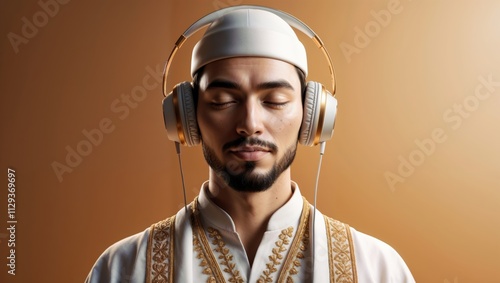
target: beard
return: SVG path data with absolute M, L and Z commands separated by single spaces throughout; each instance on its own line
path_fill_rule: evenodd
M 256 161 L 250 161 L 241 162 L 233 161 L 229 161 L 226 165 L 216 156 L 215 151 L 203 142 L 202 147 L 205 159 L 214 172 L 230 187 L 239 192 L 261 192 L 270 188 L 276 180 L 292 163 L 295 157 L 297 149 L 297 143 L 287 148 L 282 158 L 275 162 L 270 170 L 264 173 L 255 173 Z M 224 151 L 231 147 L 244 146 L 253 146 L 255 145 L 268 147 L 274 155 L 277 151 L 277 145 L 253 138 L 242 138 L 225 144 L 222 149 Z

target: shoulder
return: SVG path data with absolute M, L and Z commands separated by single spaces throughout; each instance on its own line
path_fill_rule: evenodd
M 374 237 L 358 231 L 346 224 L 324 215 L 326 222 L 327 234 L 334 243 L 333 248 L 330 252 L 330 256 L 333 256 L 333 261 L 340 259 L 341 262 L 350 259 L 353 266 L 347 265 L 357 276 L 357 282 L 370 283 L 414 283 L 415 281 L 411 273 L 406 264 L 396 250 L 384 242 Z M 343 257 L 339 257 L 337 253 L 343 253 Z
M 171 230 L 174 227 L 175 215 L 153 224 L 143 231 L 123 239 L 115 243 L 109 247 L 101 254 L 92 268 L 85 282 L 89 283 L 112 282 L 142 282 L 146 277 L 148 257 L 148 247 L 152 241 L 162 244 L 169 239 Z
M 99 257 L 92 268 L 85 282 L 93 283 L 106 282 L 134 282 L 134 277 L 139 277 L 138 273 L 141 273 L 141 263 L 145 268 L 146 251 L 150 228 L 149 228 L 141 232 L 123 239 L 115 243 L 106 249 Z
M 386 243 L 376 238 L 358 231 L 351 227 L 350 230 L 355 251 L 356 267 L 360 283 L 361 282 L 396 282 L 400 283 L 411 282 L 415 282 L 405 262 L 395 249 Z
M 92 268 L 85 282 L 88 283 L 99 283 L 103 282 L 110 283 L 135 282 L 143 282 L 146 277 L 148 256 L 148 247 L 153 239 L 156 243 L 161 242 L 168 241 L 169 233 L 175 224 L 176 215 L 170 217 L 153 224 L 143 231 L 123 239 L 113 244 L 104 251 L 99 257 Z
M 140 256 L 141 252 L 146 247 L 149 235 L 150 229 L 149 227 L 143 231 L 123 239 L 115 243 L 106 249 L 103 253 L 100 258 L 107 260 L 105 261 L 116 262 L 122 264 L 126 264 L 134 261 Z

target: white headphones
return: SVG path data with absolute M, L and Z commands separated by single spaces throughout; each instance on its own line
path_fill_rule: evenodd
M 186 39 L 203 27 L 212 23 L 226 13 L 242 9 L 254 9 L 268 11 L 280 17 L 291 26 L 299 30 L 311 38 L 322 51 L 327 60 L 332 80 L 332 95 L 322 84 L 312 81 L 307 82 L 305 89 L 303 119 L 299 134 L 299 142 L 304 145 L 313 146 L 328 140 L 332 137 L 337 109 L 337 101 L 333 95 L 335 91 L 335 82 L 333 65 L 330 56 L 319 37 L 304 23 L 290 14 L 277 10 L 260 6 L 243 5 L 225 8 L 208 14 L 191 25 L 178 39 L 166 62 L 163 77 L 163 112 L 165 125 L 169 139 L 184 145 L 191 146 L 199 145 L 201 139 L 196 117 L 196 112 L 194 102 L 194 92 L 191 82 L 183 82 L 176 85 L 167 96 L 166 88 L 168 71 L 173 58 Z

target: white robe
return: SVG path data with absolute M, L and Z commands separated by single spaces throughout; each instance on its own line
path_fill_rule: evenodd
M 272 215 L 254 259 L 253 265 L 251 266 L 231 217 L 208 198 L 203 185 L 198 200 L 199 218 L 204 229 L 213 228 L 210 233 L 205 231 L 206 237 L 226 282 L 235 282 L 230 280 L 237 273 L 240 282 L 276 282 L 283 266 L 300 222 L 303 204 L 303 199 L 298 187 L 294 182 L 294 192 L 292 198 Z M 146 282 L 148 241 L 151 231 L 149 227 L 144 231 L 124 239 L 110 246 L 97 260 L 85 282 L 92 283 L 107 283 Z M 358 283 L 382 283 L 389 282 L 398 283 L 415 282 L 407 266 L 395 250 L 383 242 L 349 227 L 354 253 L 353 271 Z M 193 247 L 193 227 L 190 220 L 190 209 L 187 216 L 184 207 L 175 216 L 174 249 L 174 282 L 209 282 L 207 275 L 203 273 L 204 268 L 197 249 Z M 315 260 L 311 261 L 312 240 L 305 242 L 307 246 L 304 252 L 305 257 L 294 260 L 296 272 L 290 278 L 295 282 L 308 282 L 323 283 L 330 282 L 331 271 L 329 267 L 334 264 L 328 256 L 329 247 L 324 216 L 317 210 L 314 230 Z M 310 205 L 309 230 L 313 228 L 312 222 L 313 210 Z M 221 246 L 226 249 L 226 257 L 215 249 Z M 293 231 L 291 235 L 285 236 L 284 231 Z

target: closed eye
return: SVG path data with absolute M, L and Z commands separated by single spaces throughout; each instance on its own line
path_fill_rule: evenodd
M 237 102 L 235 101 L 227 101 L 215 102 L 216 101 L 210 103 L 211 107 L 217 110 L 220 110 L 228 108 Z
M 266 101 L 263 103 L 269 107 L 276 109 L 281 109 L 285 108 L 288 105 L 289 101 L 281 102 Z
M 285 93 L 287 92 L 285 91 L 272 90 L 264 96 L 262 100 L 264 105 L 273 109 L 282 109 L 286 107 L 289 103 L 291 100 L 291 95 Z

